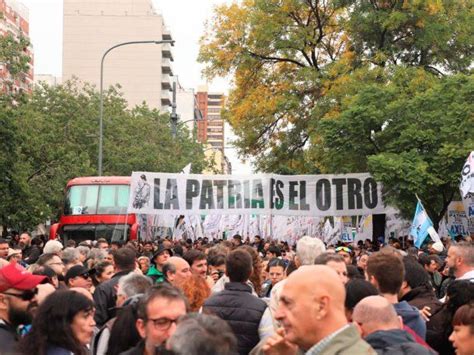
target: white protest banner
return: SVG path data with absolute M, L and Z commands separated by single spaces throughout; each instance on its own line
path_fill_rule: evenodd
M 384 209 L 381 196 L 381 186 L 367 173 L 340 175 L 277 175 L 269 174 L 248 176 L 180 174 L 140 172 L 133 172 L 128 213 L 163 214 L 185 215 L 196 214 L 257 214 L 297 216 L 342 216 L 363 215 L 383 213 Z
M 470 193 L 474 194 L 474 150 L 469 155 L 463 167 L 461 174 L 461 181 L 460 185 L 461 197 L 464 198 Z

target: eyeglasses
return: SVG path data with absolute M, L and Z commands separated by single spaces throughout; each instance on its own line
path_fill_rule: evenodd
M 37 295 L 38 291 L 37 287 L 33 289 L 24 291 L 23 293 L 19 294 L 13 293 L 3 292 L 3 294 L 19 298 L 23 300 L 24 301 L 30 301 Z
M 340 251 L 342 251 L 350 254 L 353 251 L 350 248 L 346 247 L 338 247 L 335 249 L 336 253 Z
M 163 330 L 167 330 L 170 328 L 171 324 L 175 323 L 176 324 L 179 318 L 172 319 L 165 317 L 161 317 L 163 318 L 151 319 L 147 319 L 147 321 L 152 321 L 156 329 Z
M 86 273 L 79 275 L 79 276 L 86 280 L 90 278 L 92 276 L 88 273 Z

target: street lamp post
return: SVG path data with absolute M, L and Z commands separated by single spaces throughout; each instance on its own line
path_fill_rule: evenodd
M 174 40 L 158 40 L 160 41 L 152 40 L 147 41 L 132 41 L 120 43 L 111 47 L 105 51 L 103 55 L 101 60 L 100 77 L 100 97 L 99 120 L 99 141 L 98 164 L 98 175 L 102 177 L 103 146 L 103 70 L 104 62 L 105 58 L 109 52 L 118 47 L 129 45 L 138 44 L 160 44 L 167 43 L 174 44 Z

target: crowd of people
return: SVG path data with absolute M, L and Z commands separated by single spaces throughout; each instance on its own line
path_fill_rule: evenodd
M 105 239 L 76 241 L 45 240 L 23 233 L 0 240 L 0 354 L 129 354 L 267 354 L 349 354 L 443 354 L 474 355 L 474 243 L 469 240 L 444 240 L 416 249 L 409 240 L 391 238 L 385 247 L 369 241 L 327 246 L 318 237 L 301 237 L 295 246 L 256 237 L 251 241 L 235 234 L 230 240 L 172 240 L 112 242 Z

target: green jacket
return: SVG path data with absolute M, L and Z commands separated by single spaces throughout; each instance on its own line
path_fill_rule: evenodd
M 357 330 L 354 325 L 350 325 L 349 327 L 345 329 L 340 333 L 335 336 L 327 345 L 323 347 L 321 352 L 317 353 L 319 355 L 376 355 L 375 350 L 366 342 L 361 338 L 360 334 Z M 313 354 L 310 349 L 306 354 L 309 355 Z
M 164 275 L 160 270 L 156 269 L 155 265 L 151 265 L 148 272 L 146 276 L 150 277 L 154 282 L 155 283 L 161 283 L 165 281 L 165 279 Z

